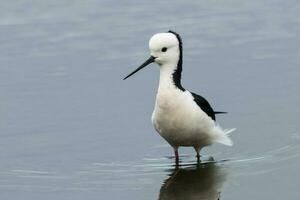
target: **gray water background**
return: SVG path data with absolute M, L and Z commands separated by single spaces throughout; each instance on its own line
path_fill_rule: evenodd
M 196 197 L 200 199 L 273 199 L 300 199 L 299 184 L 300 151 L 299 110 L 300 94 L 300 2 L 296 0 L 246 1 L 233 0 L 227 1 L 91 1 L 78 1 L 55 0 L 51 1 L 1 1 L 0 8 L 0 199 L 172 199 L 187 199 Z M 121 79 L 149 57 L 148 40 L 153 33 L 169 31 L 169 28 L 181 34 L 184 46 L 183 86 L 206 97 L 216 110 L 228 111 L 227 115 L 218 116 L 218 122 L 225 128 L 238 128 L 232 135 L 234 147 L 215 145 L 202 150 L 204 163 L 195 167 L 195 155 L 192 148 L 180 148 L 182 168 L 174 171 L 174 160 L 172 150 L 153 128 L 150 121 L 158 80 L 158 67 L 154 64 L 125 81 Z

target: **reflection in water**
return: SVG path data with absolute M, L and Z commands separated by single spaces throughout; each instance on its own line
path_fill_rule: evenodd
M 227 173 L 225 169 L 221 165 L 211 162 L 187 167 L 186 168 L 176 169 L 171 173 L 169 178 L 165 180 L 160 190 L 159 200 L 177 200 L 182 199 L 186 200 L 193 199 L 200 199 L 215 200 L 220 199 L 221 190 L 222 186 L 226 179 Z

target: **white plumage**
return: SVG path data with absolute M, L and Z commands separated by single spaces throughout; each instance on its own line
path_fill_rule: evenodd
M 155 106 L 152 116 L 152 122 L 156 130 L 172 147 L 177 148 L 181 146 L 193 146 L 198 152 L 203 147 L 215 143 L 219 143 L 230 146 L 233 144 L 231 140 L 227 135 L 235 129 L 227 130 L 229 131 L 224 130 L 205 113 L 198 106 L 193 100 L 191 93 L 187 90 L 183 92 L 171 87 L 166 90 L 160 88 L 157 94 Z
M 181 146 L 190 146 L 195 148 L 195 149 L 199 157 L 199 151 L 205 146 L 215 143 L 219 143 L 230 146 L 233 144 L 228 134 L 236 129 L 223 130 L 206 111 L 201 109 L 192 93 L 182 87 L 180 82 L 181 76 L 182 52 L 181 39 L 177 33 L 170 31 L 167 33 L 159 33 L 152 36 L 149 42 L 149 45 L 151 56 L 142 66 L 126 77 L 127 78 L 150 63 L 155 61 L 160 67 L 160 74 L 159 85 L 156 97 L 155 107 L 152 116 L 152 123 L 158 133 L 174 148 L 176 157 L 176 163 L 178 163 L 178 153 L 177 149 Z M 206 100 L 207 106 L 213 111 Z

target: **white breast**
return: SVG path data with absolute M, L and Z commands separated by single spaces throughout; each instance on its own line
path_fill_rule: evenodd
M 189 146 L 200 147 L 208 145 L 212 143 L 210 136 L 210 130 L 215 126 L 214 121 L 203 112 L 193 100 L 192 94 L 188 91 L 182 91 L 174 87 L 175 88 L 159 88 L 157 95 L 155 106 L 152 116 L 152 122 L 154 126 L 157 131 L 170 145 L 174 147 L 185 146 Z

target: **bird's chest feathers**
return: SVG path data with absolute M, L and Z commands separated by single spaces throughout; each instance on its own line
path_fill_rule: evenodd
M 192 99 L 188 91 L 183 91 L 177 88 L 174 83 L 172 79 L 172 75 L 173 71 L 167 68 L 161 68 L 160 75 L 160 80 L 158 90 L 156 97 L 156 101 L 154 111 L 152 115 L 152 122 L 156 130 L 161 134 L 167 134 L 181 131 L 181 130 L 186 128 L 189 124 L 190 114 L 194 112 L 190 105 L 192 105 Z
M 167 89 L 159 89 L 157 93 L 156 100 L 156 109 L 157 109 L 161 112 L 167 113 L 171 112 L 173 113 L 180 104 L 180 99 L 182 99 L 182 92 L 177 89 L 171 89 L 165 88 Z
M 188 111 L 186 105 L 186 94 L 180 90 L 178 89 L 169 88 L 167 89 L 159 89 L 157 94 L 155 108 L 153 114 L 153 122 L 156 129 L 160 132 L 171 131 L 177 129 L 179 128 L 177 127 L 183 127 L 182 124 L 184 121 L 184 117 L 187 113 Z

